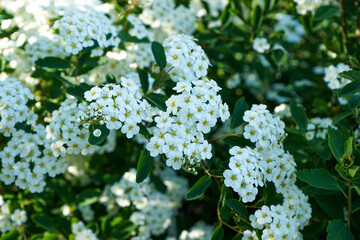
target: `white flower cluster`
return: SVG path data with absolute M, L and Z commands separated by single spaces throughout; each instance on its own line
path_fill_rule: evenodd
M 177 81 L 184 81 L 191 82 L 207 75 L 207 70 L 210 63 L 208 58 L 202 48 L 193 41 L 197 40 L 193 38 L 193 37 L 181 34 L 182 35 L 172 35 L 167 38 L 163 41 L 163 46 L 165 47 L 166 59 L 169 66 L 174 68 L 170 73 L 172 80 Z
M 264 230 L 260 239 L 302 239 L 302 235 L 300 231 L 307 225 L 311 217 L 311 207 L 308 201 L 308 196 L 304 195 L 300 189 L 299 190 L 295 185 L 289 186 L 281 192 L 284 196 L 284 200 L 282 204 L 267 206 L 262 206 L 260 210 L 255 211 L 254 215 L 250 215 L 251 225 L 255 228 Z
M 210 239 L 213 231 L 213 227 L 202 222 L 198 222 L 188 231 L 185 230 L 181 232 L 179 239 L 180 240 L 206 240 Z
M 278 31 L 282 30 L 284 33 L 286 37 L 286 41 L 290 43 L 299 43 L 301 39 L 301 38 L 305 33 L 304 27 L 302 25 L 294 16 L 286 14 L 279 14 L 277 17 L 278 22 L 276 23 L 274 27 L 274 31 Z
M 336 65 L 337 66 L 331 65 L 323 70 L 325 73 L 324 80 L 327 84 L 329 88 L 333 90 L 340 89 L 346 85 L 347 84 L 351 82 L 349 79 L 346 79 L 339 76 L 341 72 L 352 70 L 351 69 L 348 65 L 341 63 L 340 63 Z M 343 98 L 338 98 L 339 103 L 343 105 L 347 104 L 347 100 Z
M 334 5 L 338 4 L 337 1 L 333 0 L 294 0 L 294 1 L 296 4 L 296 9 L 297 13 L 301 15 L 304 15 L 308 12 L 314 13 L 317 8 L 324 5 Z
M 15 209 L 12 214 L 10 211 L 10 201 L 4 201 L 2 196 L 0 196 L 0 232 L 3 233 L 7 232 L 13 229 L 18 227 L 27 221 L 27 216 L 25 211 L 20 209 Z
M 62 101 L 60 108 L 52 112 L 52 118 L 50 124 L 46 128 L 46 137 L 55 141 L 51 145 L 52 154 L 56 157 L 60 156 L 64 157 L 68 154 L 72 154 L 79 155 L 77 154 L 87 155 L 95 153 L 95 152 L 100 153 L 112 151 L 115 147 L 115 133 L 109 135 L 107 144 L 101 147 L 100 146 L 92 145 L 88 142 L 89 134 L 89 129 L 81 125 L 77 120 L 83 115 L 86 108 L 84 104 L 80 103 L 78 104 L 76 99 L 68 98 L 63 103 Z
M 95 220 L 94 219 L 95 211 L 93 209 L 92 210 L 90 205 L 85 205 L 79 204 L 78 207 L 79 210 L 83 219 L 87 222 Z
M 29 188 L 30 192 L 42 192 L 46 183 L 45 182 L 45 174 L 49 175 L 50 177 L 54 177 L 58 174 L 65 172 L 67 166 L 63 158 L 58 158 L 58 156 L 54 156 L 52 149 L 51 140 L 45 138 L 46 134 L 45 128 L 41 124 L 34 127 L 34 133 L 28 133 L 22 130 L 16 131 L 4 149 L 0 152 L 0 156 L 2 167 L 0 175 L 0 180 L 8 185 L 14 182 L 19 188 L 24 189 Z
M 188 188 L 188 184 L 186 179 L 176 176 L 174 172 L 169 169 L 158 172 L 158 175 L 163 182 L 167 187 L 166 193 L 161 193 L 156 190 L 155 185 L 150 182 L 148 178 L 143 182 L 139 184 L 136 183 L 136 169 L 130 169 L 128 173 L 127 171 L 120 180 L 111 186 L 107 185 L 104 190 L 103 194 L 100 198 L 100 202 L 106 204 L 109 211 L 113 213 L 117 205 L 121 207 L 127 207 L 134 204 L 136 211 L 129 217 L 133 224 L 139 226 L 138 235 L 132 238 L 134 240 L 143 240 L 150 239 L 151 234 L 157 236 L 165 232 L 171 223 L 171 219 L 180 206 L 180 203 L 186 193 Z
M 195 14 L 191 13 L 191 10 L 183 5 L 176 6 L 175 1 L 171 0 L 153 0 L 152 3 L 145 7 L 143 12 L 141 13 L 139 17 L 145 24 L 149 25 L 153 28 L 157 28 L 161 27 L 166 34 L 175 34 L 179 33 L 190 34 L 195 31 L 195 26 L 196 18 Z
M 104 14 L 100 12 L 90 11 L 70 10 L 66 11 L 63 17 L 55 22 L 53 28 L 59 30 L 60 35 L 65 39 L 66 43 L 65 49 L 67 53 L 70 53 L 74 55 L 78 54 L 83 48 L 95 46 L 95 40 L 101 49 L 111 46 L 116 46 L 120 43 L 120 39 L 117 36 L 117 31 L 111 20 Z M 102 50 L 101 53 L 102 56 Z
M 96 240 L 98 239 L 94 233 L 93 233 L 91 229 L 87 229 L 84 223 L 80 221 L 81 222 L 73 223 L 71 226 L 72 232 L 75 236 L 75 240 L 85 240 L 83 239 L 90 240 Z
M 328 85 L 329 88 L 332 89 L 332 90 L 341 88 L 352 81 L 340 77 L 339 74 L 344 71 L 348 71 L 352 69 L 347 65 L 342 63 L 340 63 L 335 66 L 333 65 L 328 66 L 330 67 L 325 68 L 325 73 L 324 80 Z
M 244 128 L 243 136 L 247 139 L 254 143 L 256 147 L 252 150 L 250 147 L 242 148 L 236 146 L 230 149 L 231 156 L 228 169 L 224 171 L 225 185 L 231 188 L 241 196 L 241 200 L 245 203 L 254 201 L 258 191 L 258 187 L 264 186 L 266 181 L 273 182 L 276 188 L 276 191 L 284 196 L 284 201 L 283 205 L 271 206 L 275 213 L 280 209 L 281 216 L 277 217 L 276 213 L 270 215 L 269 211 L 265 215 L 260 215 L 259 210 L 249 217 L 254 228 L 262 229 L 266 227 L 263 233 L 262 239 L 273 239 L 268 236 L 279 237 L 288 237 L 292 239 L 300 234 L 298 229 L 304 227 L 311 216 L 311 210 L 310 206 L 307 202 L 307 197 L 296 187 L 295 162 L 292 156 L 284 151 L 282 144 L 285 134 L 285 124 L 277 117 L 272 116 L 265 105 L 253 105 L 251 109 L 245 112 L 243 119 L 247 124 Z M 270 207 L 265 206 L 261 209 L 267 209 Z
M 85 121 L 84 125 L 92 123 L 106 124 L 106 127 L 111 130 L 114 129 L 121 129 L 122 133 L 126 134 L 127 138 L 131 138 L 135 135 L 139 133 L 140 128 L 137 124 L 148 117 L 147 111 L 150 107 L 147 101 L 142 99 L 142 95 L 139 87 L 134 80 L 123 77 L 120 80 L 120 84 L 105 84 L 102 88 L 95 86 L 85 93 L 85 97 L 87 101 L 91 102 L 82 115 L 79 120 Z
M 191 83 L 185 82 L 179 82 L 174 89 L 181 94 L 171 96 L 166 102 L 167 109 L 166 112 L 161 112 L 159 116 L 155 117 L 156 127 L 153 132 L 154 136 L 150 140 L 146 147 L 150 151 L 150 155 L 155 157 L 161 154 L 165 154 L 167 159 L 166 164 L 176 170 L 180 169 L 184 164 L 188 164 L 192 165 L 205 159 L 210 159 L 212 155 L 211 151 L 212 147 L 204 138 L 204 134 L 209 133 L 211 129 L 216 123 L 219 116 L 223 122 L 230 117 L 227 104 L 222 102 L 221 96 L 217 94 L 220 89 L 214 80 L 198 80 Z
M 28 88 L 23 87 L 21 83 L 18 79 L 14 78 L 8 78 L 3 81 L 0 81 L 0 133 L 4 133 L 4 136 L 9 137 L 18 130 L 16 130 L 15 125 L 18 123 L 26 122 L 26 124 L 30 125 L 35 123 L 37 119 L 37 115 L 31 110 L 26 105 L 29 100 L 33 100 L 34 96 Z
M 307 127 L 307 131 L 305 135 L 306 139 L 310 141 L 311 140 L 315 138 L 319 138 L 325 140 L 327 135 L 328 127 L 331 126 L 334 128 L 336 128 L 336 126 L 332 126 L 332 120 L 329 118 L 324 118 L 317 117 L 310 119 L 308 124 Z
M 267 40 L 266 38 L 255 38 L 253 42 L 253 45 L 252 46 L 255 51 L 259 53 L 263 53 L 268 50 L 270 49 L 270 45 Z
M 37 37 L 31 37 L 28 41 L 28 42 L 25 46 L 25 52 L 30 56 L 32 61 L 34 62 L 39 59 L 47 57 L 56 57 L 63 58 L 66 56 L 65 47 L 61 42 L 61 40 L 55 34 L 54 36 L 48 37 L 41 36 Z

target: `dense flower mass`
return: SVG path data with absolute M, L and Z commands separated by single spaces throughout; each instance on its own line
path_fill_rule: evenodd
M 55 29 L 59 29 L 59 33 L 64 39 L 66 43 L 65 48 L 66 52 L 75 55 L 85 48 L 95 46 L 95 43 L 101 49 L 111 46 L 115 46 L 119 44 L 120 40 L 117 36 L 116 28 L 112 24 L 111 20 L 107 18 L 104 14 L 99 12 L 80 11 L 67 11 L 62 18 L 56 21 L 53 27 Z M 102 50 L 97 51 L 92 50 L 93 54 L 98 55 L 102 55 Z
M 207 70 L 210 63 L 205 53 L 200 46 L 196 45 L 195 39 L 190 36 L 184 35 L 172 35 L 165 39 L 163 43 L 166 51 L 166 59 L 170 66 L 171 71 L 170 73 L 172 80 L 177 81 L 184 81 L 191 82 L 207 75 Z
M 220 89 L 214 80 L 198 80 L 191 83 L 185 82 L 179 82 L 174 89 L 180 94 L 174 95 L 166 101 L 167 110 L 155 118 L 156 127 L 153 131 L 154 135 L 150 140 L 146 147 L 150 151 L 150 155 L 154 157 L 164 153 L 167 159 L 166 164 L 176 170 L 178 170 L 184 165 L 193 165 L 202 160 L 209 159 L 213 156 L 211 152 L 212 146 L 204 139 L 204 134 L 209 133 L 211 128 L 215 126 L 218 118 L 224 121 L 229 118 L 229 113 L 227 104 L 222 102 L 221 97 L 217 94 Z
M 360 230 L 358 219 L 360 164 L 360 66 L 359 1 L 310 0 L 244 1 L 214 0 L 133 0 L 125 1 L 91 0 L 2 0 L 0 7 L 0 239 L 35 239 L 202 240 L 216 239 L 271 240 L 331 239 L 341 231 L 341 237 L 354 240 Z
M 121 132 L 125 134 L 129 138 L 130 138 L 139 133 L 140 128 L 136 125 L 148 117 L 148 111 L 150 107 L 149 103 L 143 100 L 139 87 L 134 80 L 128 79 L 123 76 L 120 80 L 120 84 L 106 84 L 103 88 L 95 87 L 91 88 L 89 91 L 85 92 L 85 99 L 91 103 L 84 110 L 83 114 L 78 118 L 78 122 L 83 122 L 84 127 L 89 129 L 89 124 L 94 123 L 98 123 L 101 125 L 105 124 L 108 129 L 121 129 Z M 94 130 L 94 134 L 102 135 L 98 128 L 97 134 Z
M 263 232 L 262 239 L 271 239 L 271 235 L 280 239 L 284 237 L 295 238 L 300 234 L 298 230 L 303 228 L 307 223 L 311 216 L 311 209 L 309 204 L 307 203 L 308 199 L 294 184 L 296 179 L 295 174 L 295 164 L 293 156 L 283 150 L 283 140 L 285 136 L 284 123 L 277 117 L 272 116 L 265 105 L 253 105 L 251 109 L 245 112 L 243 118 L 246 123 L 243 136 L 247 139 L 256 144 L 254 150 L 248 147 L 244 148 L 236 147 L 231 148 L 229 152 L 232 156 L 229 163 L 230 169 L 224 171 L 225 185 L 234 189 L 241 197 L 243 203 L 254 201 L 258 191 L 258 187 L 263 187 L 266 182 L 273 182 L 277 192 L 283 195 L 284 201 L 282 205 L 263 206 L 261 210 L 257 210 L 250 218 L 253 227 L 260 229 L 266 228 Z

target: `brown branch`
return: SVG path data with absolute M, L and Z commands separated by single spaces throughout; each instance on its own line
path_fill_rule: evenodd
M 342 12 L 342 27 L 345 40 L 346 43 L 348 41 L 347 30 L 346 14 L 345 1 L 346 0 L 341 0 Z

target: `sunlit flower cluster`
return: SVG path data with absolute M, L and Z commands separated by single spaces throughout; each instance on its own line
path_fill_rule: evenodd
M 60 19 L 56 21 L 53 27 L 55 29 L 59 29 L 59 32 L 66 42 L 65 48 L 66 52 L 75 55 L 77 54 L 85 48 L 95 46 L 96 43 L 100 48 L 99 52 L 93 52 L 93 54 L 100 55 L 103 53 L 101 49 L 111 46 L 117 46 L 120 41 L 119 37 L 117 36 L 117 32 L 116 27 L 112 25 L 112 21 L 104 14 L 99 12 L 83 11 L 76 10 L 76 11 L 68 10 L 70 11 L 65 12 L 64 16 Z
M 179 82 L 174 89 L 180 94 L 178 95 L 172 95 L 166 102 L 167 109 L 166 112 L 161 112 L 159 116 L 155 117 L 156 127 L 153 132 L 154 136 L 150 140 L 146 147 L 150 151 L 150 155 L 154 157 L 164 153 L 167 159 L 166 164 L 176 170 L 180 169 L 184 164 L 188 165 L 192 165 L 204 159 L 210 159 L 212 155 L 211 151 L 212 147 L 204 138 L 204 134 L 209 133 L 211 129 L 216 123 L 219 116 L 223 122 L 230 117 L 227 104 L 222 102 L 220 95 L 218 95 L 219 88 L 215 81 L 211 80 L 198 80 L 191 83 L 185 82 Z
M 342 72 L 351 70 L 351 69 L 348 65 L 341 63 L 340 63 L 336 65 L 337 66 L 331 65 L 326 68 L 325 69 L 325 73 L 324 80 L 328 85 L 329 88 L 333 90 L 341 88 L 350 82 L 350 80 L 340 77 L 339 74 Z
M 37 115 L 26 105 L 28 101 L 34 99 L 33 95 L 28 88 L 23 87 L 21 83 L 18 79 L 14 78 L 8 78 L 3 81 L 0 81 L 0 133 L 3 133 L 7 138 L 18 130 L 15 128 L 15 124 L 25 122 L 30 125 L 35 123 L 37 119 Z
M 190 36 L 184 35 L 172 35 L 164 40 L 163 45 L 165 47 L 167 63 L 171 69 L 170 75 L 172 80 L 177 81 L 185 81 L 190 82 L 198 79 L 207 75 L 207 70 L 210 63 L 208 58 L 202 48 L 193 41 L 197 40 Z
M 86 128 L 92 123 L 105 124 L 107 128 L 111 130 L 114 129 L 116 130 L 121 128 L 122 133 L 126 134 L 127 138 L 131 138 L 135 135 L 139 133 L 140 128 L 137 124 L 148 117 L 147 111 L 150 107 L 149 103 L 143 99 L 139 87 L 134 80 L 123 77 L 120 80 L 120 84 L 105 84 L 102 88 L 95 86 L 85 93 L 86 100 L 90 102 L 89 106 L 84 111 L 83 115 L 77 120 L 83 122 Z
M 244 203 L 254 201 L 258 192 L 258 187 L 264 186 L 266 182 L 273 182 L 277 192 L 284 196 L 284 201 L 282 205 L 272 206 L 263 206 L 261 210 L 257 210 L 254 215 L 249 216 L 254 228 L 262 229 L 266 227 L 263 232 L 262 239 L 269 239 L 277 237 L 288 237 L 292 238 L 300 234 L 298 229 L 306 225 L 311 216 L 311 210 L 310 206 L 307 202 L 307 197 L 296 187 L 295 162 L 293 156 L 285 152 L 282 146 L 282 142 L 285 136 L 285 125 L 279 118 L 270 114 L 265 105 L 253 105 L 251 110 L 246 111 L 243 118 L 247 125 L 245 125 L 243 136 L 255 144 L 255 148 L 246 147 L 242 148 L 236 146 L 230 149 L 231 156 L 228 169 L 224 171 L 225 185 L 231 188 L 240 195 L 241 199 Z M 280 212 L 281 217 L 270 213 L 270 208 L 275 212 Z
M 56 57 L 63 58 L 66 56 L 65 47 L 62 43 L 60 38 L 55 35 L 51 35 L 47 37 L 43 36 L 35 37 L 30 38 L 25 46 L 25 52 L 30 56 L 32 61 L 34 62 L 39 59 L 47 57 Z

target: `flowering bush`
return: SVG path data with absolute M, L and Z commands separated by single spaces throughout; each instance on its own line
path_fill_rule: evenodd
M 360 62 L 360 0 L 302 0 L 241 0 L 237 1 L 217 0 L 138 0 L 120 1 L 98 0 L 2 0 L 0 7 L 0 239 L 69 239 L 194 240 L 243 239 L 285 240 L 310 239 L 349 240 L 360 238 Z

